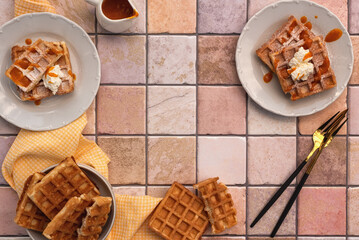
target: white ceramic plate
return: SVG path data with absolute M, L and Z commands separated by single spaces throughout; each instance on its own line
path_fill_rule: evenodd
M 89 36 L 80 26 L 68 19 L 62 16 L 50 13 L 33 13 L 20 16 L 4 24 L 0 29 L 0 116 L 9 122 L 21 128 L 38 131 L 57 129 L 70 123 L 76 119 L 84 113 L 90 105 L 95 97 L 99 87 L 100 81 L 100 60 L 95 46 Z M 5 76 L 5 71 L 11 64 L 11 47 L 17 44 L 25 45 L 25 38 L 31 38 L 33 42 L 40 38 L 51 41 L 57 41 L 61 40 L 65 41 L 68 47 L 73 70 L 77 77 L 74 92 L 61 96 L 53 96 L 42 100 L 41 104 L 37 106 L 32 102 L 24 102 L 20 100 L 15 85 L 10 79 Z
M 283 116 L 300 116 L 312 114 L 325 108 L 333 102 L 339 97 L 346 87 L 350 78 L 353 66 L 354 59 L 350 37 L 345 28 L 337 17 L 326 8 L 313 2 L 295 0 L 297 1 L 282 1 L 268 6 L 260 11 L 251 18 L 244 28 L 238 41 L 236 52 L 236 64 L 237 70 L 241 83 L 248 94 L 257 104 L 270 111 Z M 290 101 L 290 96 L 283 93 L 277 78 L 275 75 L 270 83 L 265 83 L 262 78 L 269 70 L 261 61 L 257 56 L 255 52 L 263 43 L 270 39 L 273 33 L 285 23 L 290 15 L 294 15 L 298 19 L 305 15 L 313 26 L 312 31 L 317 35 L 322 35 L 325 37 L 328 32 L 334 28 L 338 28 L 342 30 L 343 34 L 339 40 L 326 44 L 328 49 L 331 65 L 336 75 L 337 86 L 329 90 L 295 101 Z
M 93 168 L 87 165 L 83 164 L 78 164 L 79 166 L 93 183 L 94 183 L 99 190 L 101 196 L 110 197 L 112 198 L 112 202 L 111 209 L 108 219 L 99 237 L 99 240 L 105 240 L 112 228 L 115 221 L 116 211 L 116 199 L 110 183 L 97 171 Z M 47 238 L 42 235 L 42 233 L 37 231 L 26 229 L 26 230 L 30 237 L 34 240 L 47 240 Z M 51 166 L 42 171 L 46 173 L 55 168 L 58 164 Z

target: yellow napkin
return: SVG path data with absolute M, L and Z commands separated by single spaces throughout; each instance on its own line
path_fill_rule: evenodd
M 104 176 L 108 178 L 108 164 L 110 160 L 102 150 L 98 147 L 96 143 L 87 139 L 81 134 L 87 123 L 86 113 L 79 118 L 66 126 L 56 130 L 41 132 L 35 132 L 22 129 L 19 133 L 6 156 L 2 166 L 2 173 L 5 179 L 16 192 L 20 195 L 22 192 L 24 183 L 27 177 L 48 167 L 59 162 L 67 157 L 74 156 L 77 162 L 86 164 L 92 166 Z M 124 195 L 116 195 L 116 219 L 108 240 L 144 240 L 161 239 L 150 230 L 147 226 L 147 218 L 160 201 L 161 199 L 148 196 L 137 197 Z M 15 16 L 38 11 L 47 11 L 55 13 L 55 9 L 51 6 L 47 0 L 15 0 Z

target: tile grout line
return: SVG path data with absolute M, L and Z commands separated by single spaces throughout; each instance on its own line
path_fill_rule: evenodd
M 245 197 L 246 195 L 245 204 L 245 209 L 246 213 L 245 222 L 245 239 L 248 239 L 248 230 L 249 230 L 248 226 L 249 222 L 248 219 L 249 215 L 248 200 L 249 193 L 248 192 L 248 139 L 248 111 L 249 97 L 247 93 L 246 94 L 246 134 L 245 138 L 246 142 L 246 163 L 245 188 L 246 192 Z M 249 8 L 250 0 L 247 0 L 246 3 L 246 23 L 248 22 L 249 14 Z
M 145 195 L 147 195 L 148 191 L 148 1 L 146 0 L 146 19 L 145 23 L 146 35 L 145 52 L 146 50 L 145 58 L 146 64 L 145 75 L 146 79 L 145 90 L 145 137 Z
M 296 117 L 296 153 L 295 160 L 296 162 L 295 166 L 297 167 L 298 165 L 298 161 L 297 156 L 298 158 L 299 141 L 299 126 L 298 121 L 299 123 L 299 119 L 300 118 Z M 298 239 L 298 209 L 299 203 L 298 199 L 299 195 L 296 200 L 295 213 L 295 222 L 296 240 Z M 297 182 L 298 180 L 296 176 L 295 183 L 295 187 L 297 187 Z
M 196 81 L 196 137 L 195 143 L 196 141 L 196 147 L 195 166 L 195 182 L 198 183 L 198 170 L 199 172 L 198 165 L 198 158 L 199 148 L 198 141 L 199 143 L 198 130 L 199 125 L 198 110 L 198 94 L 199 90 L 198 83 L 198 57 L 199 55 L 198 50 L 199 52 L 198 45 L 199 40 L 198 33 L 198 25 L 199 27 L 198 20 L 198 15 L 199 13 L 198 8 L 199 4 L 198 1 L 200 0 L 196 0 L 196 56 L 195 71 L 196 77 L 195 75 Z M 198 196 L 198 190 L 195 190 L 195 191 Z
M 349 177 L 348 172 L 349 174 L 349 168 L 348 170 L 349 164 L 348 160 L 349 158 L 349 151 L 348 153 L 349 147 L 349 135 L 348 137 L 349 129 L 349 116 L 350 112 L 348 110 L 347 116 L 348 120 L 346 126 L 347 124 L 346 139 L 346 197 L 346 220 L 345 218 L 346 226 L 346 239 L 348 239 L 348 230 L 349 226 L 348 215 L 348 188 L 349 180 L 348 182 Z M 347 10 L 348 14 L 347 21 L 347 29 L 350 36 L 350 0 L 348 0 L 347 3 Z M 346 99 L 347 97 L 347 109 L 349 109 L 350 97 L 350 89 L 349 85 L 350 85 L 348 82 L 347 89 L 347 94 Z

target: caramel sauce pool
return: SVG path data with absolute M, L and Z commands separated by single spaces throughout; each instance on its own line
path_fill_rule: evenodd
M 26 38 L 25 43 L 28 45 L 32 44 L 32 40 L 31 39 L 27 39 Z
M 307 22 L 303 25 L 306 26 L 310 31 L 312 28 L 312 23 L 311 22 Z
M 39 105 L 41 104 L 41 100 L 37 100 L 33 102 L 35 103 L 34 104 L 38 106 Z
M 302 16 L 301 19 L 300 19 L 302 23 L 308 22 L 307 21 L 307 17 L 306 16 Z
M 272 72 L 269 72 L 263 76 L 263 79 L 265 83 L 269 83 L 272 79 L 273 75 Z
M 340 29 L 336 28 L 334 29 L 333 29 L 327 34 L 325 38 L 325 42 L 332 42 L 338 40 L 342 35 L 342 31 Z
M 129 0 L 104 0 L 102 4 L 102 10 L 105 16 L 113 20 L 115 20 L 127 18 L 131 17 L 137 14 L 138 16 L 138 14 L 132 7 L 128 1 Z

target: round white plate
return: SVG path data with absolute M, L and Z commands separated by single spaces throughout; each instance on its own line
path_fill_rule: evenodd
M 32 13 L 19 16 L 4 24 L 0 29 L 0 116 L 9 122 L 21 128 L 37 131 L 50 130 L 56 129 L 64 126 L 70 123 L 82 115 L 88 108 L 95 97 L 99 87 L 100 81 L 100 60 L 95 46 L 89 36 L 80 26 L 68 19 L 62 16 L 50 13 Z M 10 55 L 12 46 L 17 45 L 24 45 L 27 37 L 35 41 L 39 38 L 50 41 L 65 41 L 68 47 L 73 71 L 76 75 L 75 88 L 73 92 L 62 96 L 53 96 L 42 100 L 41 104 L 37 106 L 32 102 L 24 102 L 20 100 L 15 84 L 11 80 L 5 76 L 6 69 L 12 64 Z
M 245 26 L 238 41 L 236 52 L 236 64 L 237 70 L 241 83 L 248 94 L 257 104 L 270 111 L 283 116 L 302 116 L 312 114 L 325 108 L 337 99 L 346 87 L 350 78 L 353 66 L 354 57 L 350 37 L 347 31 L 338 18 L 326 8 L 313 2 L 295 0 L 297 1 L 283 1 L 267 6 L 252 17 Z M 270 83 L 264 83 L 263 77 L 269 70 L 256 54 L 256 50 L 271 37 L 273 33 L 285 23 L 290 15 L 294 15 L 298 19 L 305 15 L 313 26 L 312 31 L 317 35 L 322 35 L 325 37 L 328 32 L 335 28 L 341 29 L 343 33 L 342 37 L 338 40 L 330 43 L 326 43 L 328 49 L 331 65 L 335 73 L 337 82 L 337 86 L 333 88 L 317 94 L 295 101 L 291 101 L 289 94 L 285 95 L 281 88 L 276 76 L 275 75 Z

